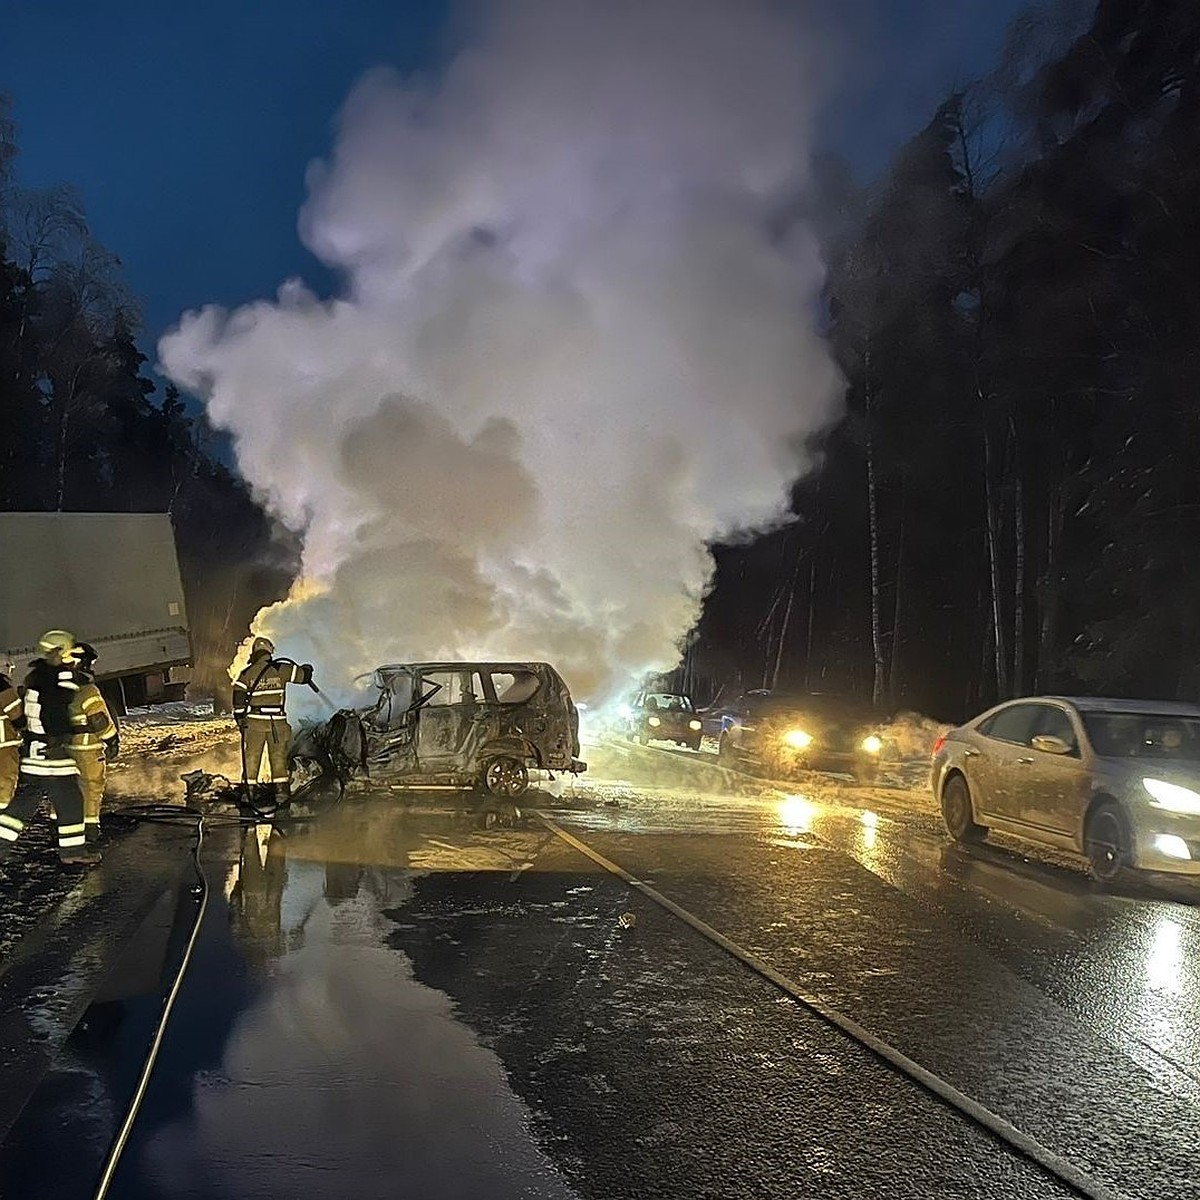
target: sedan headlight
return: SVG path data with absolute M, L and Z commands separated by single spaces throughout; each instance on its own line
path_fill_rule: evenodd
M 876 754 L 880 753 L 883 747 L 883 742 L 881 738 L 876 735 L 869 735 L 861 742 L 861 749 L 868 754 Z
M 787 732 L 783 738 L 784 743 L 791 748 L 803 750 L 810 746 L 813 740 L 812 735 L 801 729 L 795 729 Z
M 657 716 L 650 716 L 647 721 L 649 726 L 657 728 L 662 724 L 661 718 Z
M 702 728 L 702 722 L 698 720 L 694 719 L 689 722 L 689 729 L 693 731 L 700 731 Z
M 1178 814 L 1200 815 L 1200 792 L 1166 781 L 1145 777 L 1142 781 L 1144 787 L 1152 798 L 1152 804 L 1161 809 Z

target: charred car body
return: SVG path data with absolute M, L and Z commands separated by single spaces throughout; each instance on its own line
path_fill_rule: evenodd
M 371 676 L 378 697 L 367 707 L 339 712 L 329 722 L 304 730 L 291 748 L 294 772 L 312 771 L 367 775 L 372 783 L 388 786 L 424 786 L 479 787 L 493 795 L 512 799 L 527 791 L 532 770 L 580 773 L 587 768 L 579 759 L 579 715 L 564 681 L 552 665 L 534 662 L 429 662 L 380 666 Z

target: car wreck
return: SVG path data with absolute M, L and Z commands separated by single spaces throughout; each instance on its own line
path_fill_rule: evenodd
M 527 792 L 532 771 L 582 773 L 587 764 L 579 760 L 579 716 L 565 681 L 551 665 L 538 662 L 430 662 L 381 665 L 368 677 L 377 694 L 370 705 L 338 711 L 329 721 L 302 729 L 293 744 L 290 757 L 297 781 L 333 773 L 344 782 L 357 776 L 375 786 L 477 788 L 496 797 L 514 799 Z

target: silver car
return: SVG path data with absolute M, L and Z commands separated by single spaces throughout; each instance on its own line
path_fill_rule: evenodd
M 1095 878 L 1111 883 L 1132 868 L 1200 875 L 1200 707 L 1181 703 L 1092 698 L 1040 697 L 1006 702 L 940 738 L 933 749 L 932 786 L 950 834 L 959 841 L 980 841 L 991 829 L 1087 856 Z

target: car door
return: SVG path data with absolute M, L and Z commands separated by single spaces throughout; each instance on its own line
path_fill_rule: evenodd
M 483 692 L 478 674 L 469 670 L 423 671 L 420 680 L 420 696 L 433 695 L 420 708 L 417 741 L 417 758 L 422 771 L 453 770 L 460 766 L 464 742 L 473 724 Z
M 1069 836 L 1079 824 L 1081 808 L 1088 798 L 1088 778 L 1083 766 L 1080 749 L 1080 734 L 1070 713 L 1061 705 L 1047 702 L 1041 704 L 1032 732 L 1028 762 L 1021 761 L 1027 778 L 1018 795 L 1018 818 L 1037 829 Z M 1069 754 L 1061 755 L 1039 749 L 1031 743 L 1037 736 L 1053 736 L 1071 748 Z
M 1028 783 L 1027 768 L 1031 761 L 1031 741 L 1035 724 L 1040 715 L 1040 706 L 1033 702 L 1016 702 L 1000 709 L 977 728 L 978 737 L 971 748 L 977 752 L 967 759 L 967 774 L 977 812 L 1009 820 L 1020 820 L 1021 791 Z

